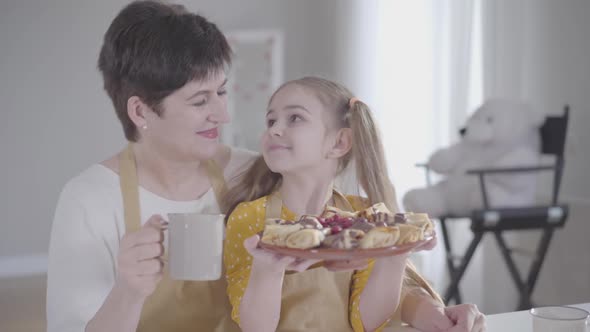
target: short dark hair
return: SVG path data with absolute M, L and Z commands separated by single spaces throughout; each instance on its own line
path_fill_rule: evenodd
M 161 105 L 163 99 L 192 80 L 203 80 L 231 63 L 231 49 L 225 37 L 216 25 L 199 15 L 187 11 L 184 6 L 167 4 L 155 1 L 135 1 L 124 7 L 114 19 L 105 34 L 98 61 L 98 68 L 102 74 L 104 82 L 104 88 L 112 100 L 117 115 L 123 127 L 126 138 L 130 141 L 137 141 L 138 137 L 137 129 L 127 114 L 127 102 L 130 97 L 137 96 L 159 115 L 163 112 Z

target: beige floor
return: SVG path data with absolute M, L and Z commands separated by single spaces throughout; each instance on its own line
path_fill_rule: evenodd
M 0 279 L 0 331 L 5 332 L 41 332 L 46 330 L 45 299 L 46 279 L 45 275 L 34 276 L 14 279 Z

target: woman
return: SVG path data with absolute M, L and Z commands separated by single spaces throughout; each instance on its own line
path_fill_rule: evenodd
M 110 158 L 89 168 L 68 182 L 61 193 L 52 230 L 49 259 L 47 305 L 48 331 L 192 331 L 196 328 L 206 331 L 230 331 L 239 330 L 229 317 L 229 306 L 225 293 L 225 281 L 199 282 L 172 281 L 163 271 L 163 244 L 166 214 L 172 212 L 220 213 L 218 199 L 227 181 L 232 179 L 253 159 L 253 154 L 224 146 L 218 142 L 219 127 L 228 121 L 224 70 L 230 61 L 231 50 L 219 28 L 202 17 L 188 12 L 182 6 L 148 2 L 133 2 L 123 9 L 113 21 L 105 35 L 98 63 L 104 79 L 104 86 L 111 99 L 129 144 L 127 148 Z

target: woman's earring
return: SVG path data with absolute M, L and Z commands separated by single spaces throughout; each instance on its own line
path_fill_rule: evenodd
M 144 130 L 146 130 L 148 128 L 147 125 L 143 125 L 141 128 Z

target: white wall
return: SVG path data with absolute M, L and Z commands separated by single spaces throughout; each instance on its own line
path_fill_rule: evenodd
M 497 0 L 494 4 L 500 28 L 493 31 L 494 53 L 488 54 L 488 66 L 494 68 L 487 88 L 486 94 L 524 98 L 533 104 L 538 111 L 547 114 L 561 114 L 565 102 L 571 105 L 571 119 L 567 141 L 566 164 L 560 200 L 570 203 L 571 212 L 565 228 L 556 232 L 552 242 L 533 297 L 534 304 L 568 304 L 590 301 L 590 243 L 587 236 L 590 232 L 590 178 L 587 173 L 590 160 L 590 131 L 590 93 L 590 41 L 587 37 L 590 33 L 590 1 L 579 0 L 554 1 L 550 0 Z M 483 285 L 485 292 L 483 307 L 487 313 L 514 311 L 517 301 L 517 293 L 495 243 L 490 235 L 485 244 Z M 516 247 L 534 249 L 540 237 L 539 233 L 522 233 L 509 238 Z M 522 271 L 528 271 L 529 260 L 520 257 L 517 262 Z
M 548 0 L 536 0 L 537 6 L 532 8 L 531 33 L 531 46 L 527 61 L 530 65 L 526 83 L 525 94 L 535 101 L 542 112 L 555 114 L 561 112 L 564 103 L 571 104 L 571 112 L 565 170 L 562 189 L 562 200 L 570 203 L 571 211 L 565 229 L 556 232 L 533 299 L 542 304 L 560 304 L 586 302 L 590 301 L 590 244 L 588 237 L 590 233 L 590 178 L 588 174 L 590 159 L 590 86 L 590 25 L 590 1 L 582 0 L 553 1 Z
M 95 65 L 103 35 L 112 19 L 127 1 L 117 0 L 95 1 L 66 1 L 2 0 L 0 4 L 0 99 L 1 103 L 0 138 L 1 169 L 0 176 L 0 209 L 3 220 L 0 235 L 0 275 L 8 270 L 29 269 L 12 258 L 30 255 L 28 262 L 34 265 L 43 265 L 43 257 L 47 249 L 52 217 L 59 192 L 65 181 L 91 164 L 102 160 L 118 150 L 124 143 L 122 131 L 110 103 L 102 88 L 102 82 Z M 285 40 L 285 80 L 312 73 L 333 78 L 335 72 L 333 44 L 335 26 L 332 22 L 332 1 L 229 0 L 180 1 L 190 9 L 205 15 L 218 24 L 223 30 L 271 28 L 284 30 Z
M 0 1 L 0 99 L 2 103 L 2 120 L 0 126 L 0 149 L 2 157 L 2 171 L 0 175 L 1 210 L 3 217 L 3 230 L 0 234 L 0 256 L 26 255 L 46 252 L 50 226 L 58 194 L 64 182 L 91 163 L 103 159 L 122 143 L 122 134 L 109 101 L 103 92 L 96 66 L 96 61 L 102 35 L 108 23 L 120 4 L 92 2 L 82 3 L 59 1 L 14 1 Z

